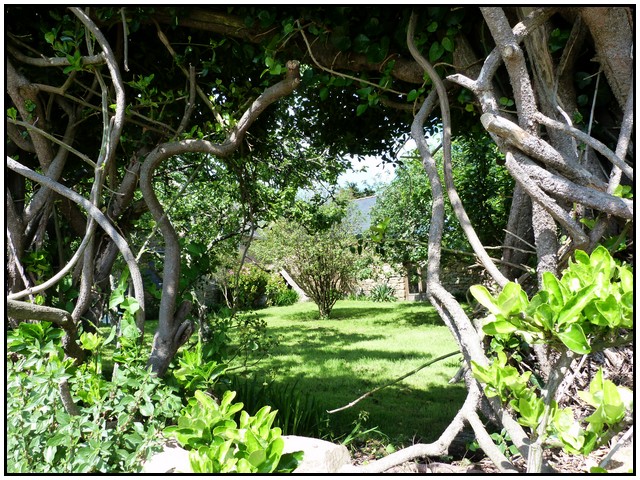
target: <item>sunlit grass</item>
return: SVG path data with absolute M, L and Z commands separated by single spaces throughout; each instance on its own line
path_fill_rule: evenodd
M 259 364 L 257 374 L 278 382 L 292 382 L 297 380 L 300 390 L 313 395 L 328 410 L 342 407 L 370 390 L 391 381 L 433 359 L 458 349 L 451 335 L 430 305 L 410 302 L 382 303 L 355 301 L 342 301 L 337 303 L 329 320 L 319 320 L 316 306 L 311 303 L 302 303 L 289 307 L 275 307 L 257 312 L 268 324 L 269 333 L 280 337 L 280 345 L 271 351 L 271 355 Z M 348 433 L 361 410 L 368 412 L 369 419 L 365 427 L 376 426 L 392 439 L 403 437 L 434 441 L 449 423 L 463 402 L 466 391 L 461 384 L 449 385 L 448 381 L 457 371 L 460 357 L 454 356 L 424 369 L 399 383 L 384 389 L 347 410 L 330 415 L 333 434 Z

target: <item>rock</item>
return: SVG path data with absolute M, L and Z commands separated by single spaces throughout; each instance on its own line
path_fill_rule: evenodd
M 150 458 L 143 466 L 142 473 L 193 473 L 191 468 L 187 451 L 179 446 L 175 441 L 168 441 L 164 446 L 163 450 Z
M 285 443 L 283 454 L 302 450 L 304 453 L 303 461 L 293 473 L 336 473 L 345 465 L 351 465 L 351 457 L 346 447 L 341 445 L 337 445 L 327 441 L 313 438 L 288 435 L 290 436 L 283 436 Z

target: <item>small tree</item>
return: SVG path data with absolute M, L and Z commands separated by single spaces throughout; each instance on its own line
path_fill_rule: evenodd
M 326 222 L 298 222 L 282 219 L 273 223 L 266 233 L 265 237 L 254 244 L 255 254 L 264 260 L 287 270 L 292 277 L 318 307 L 320 318 L 328 318 L 336 302 L 346 293 L 351 291 L 355 280 L 356 266 L 356 258 L 349 250 L 354 238 L 348 222 L 334 220 L 345 216 L 342 208 L 333 204 L 322 207 L 317 214 L 326 218 L 330 217 L 334 219 L 330 226 L 314 228 L 314 225 L 320 225 Z M 336 209 L 342 210 L 341 214 L 336 215 Z

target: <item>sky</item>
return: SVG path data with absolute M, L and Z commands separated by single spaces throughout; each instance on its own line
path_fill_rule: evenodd
M 395 169 L 392 164 L 388 163 L 384 164 L 381 158 L 377 157 L 367 157 L 361 161 L 354 159 L 352 161 L 352 170 L 340 176 L 337 183 L 342 186 L 352 182 L 357 184 L 362 187 L 367 186 L 371 186 L 381 183 L 389 184 L 393 179 L 395 175 Z M 410 139 L 404 146 L 399 153 L 398 157 L 401 157 L 411 150 L 415 149 L 415 142 Z
M 352 161 L 352 170 L 341 175 L 338 180 L 338 185 L 343 186 L 349 183 L 355 183 L 362 187 L 367 186 L 372 186 L 379 183 L 389 184 L 395 175 L 394 168 L 391 164 L 383 164 L 381 159 L 377 157 L 367 157 L 361 161 L 354 159 Z

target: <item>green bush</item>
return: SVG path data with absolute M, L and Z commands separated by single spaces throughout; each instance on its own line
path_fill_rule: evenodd
M 245 265 L 242 269 L 235 284 L 234 293 L 234 306 L 239 310 L 248 310 L 255 309 L 266 306 L 267 286 L 269 282 L 269 273 L 254 265 Z
M 82 333 L 80 340 L 83 347 L 91 352 L 92 356 L 87 363 L 75 367 L 71 359 L 65 358 L 61 343 L 62 332 L 47 322 L 25 323 L 7 334 L 7 391 L 6 398 L 7 430 L 6 471 L 12 473 L 79 473 L 102 472 L 137 472 L 152 452 L 160 449 L 161 441 L 159 435 L 168 420 L 176 416 L 182 404 L 174 389 L 149 373 L 146 364 L 146 356 L 138 342 L 138 331 L 131 317 L 125 316 L 122 321 L 121 347 L 113 358 L 120 365 L 109 380 L 102 373 L 101 349 L 115 339 L 115 326 L 107 339 L 93 333 Z M 66 409 L 62 402 L 60 391 L 66 387 L 77 411 Z
M 219 403 L 209 395 L 197 390 L 194 396 L 183 410 L 176 426 L 167 427 L 164 431 L 165 435 L 175 437 L 180 444 L 189 451 L 190 464 L 195 473 L 288 473 L 295 469 L 302 458 L 302 452 L 282 454 L 284 444 L 279 427 L 271 427 L 277 412 L 271 412 L 268 406 L 263 407 L 253 417 L 243 410 L 243 403 L 231 403 L 236 394 L 227 390 Z M 239 411 L 239 420 L 235 417 Z
M 245 265 L 240 272 L 235 290 L 235 307 L 239 310 L 248 310 L 261 308 L 267 306 L 286 306 L 294 304 L 298 301 L 298 294 L 287 286 L 283 278 L 278 273 L 269 273 L 255 265 Z

